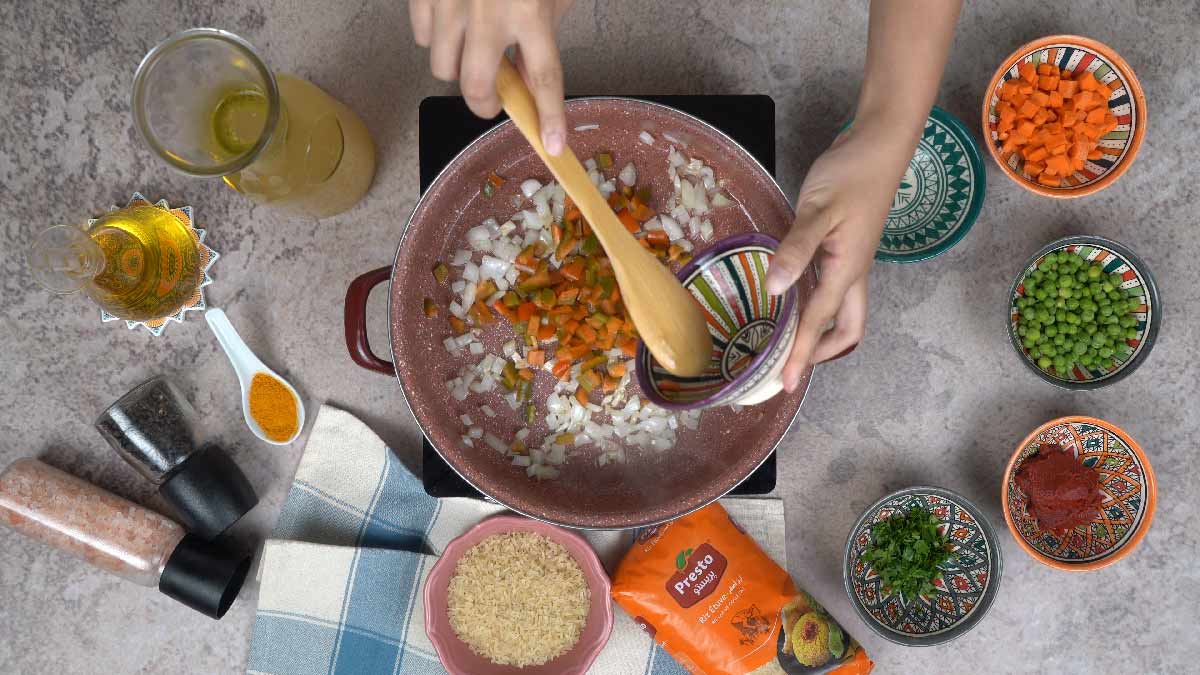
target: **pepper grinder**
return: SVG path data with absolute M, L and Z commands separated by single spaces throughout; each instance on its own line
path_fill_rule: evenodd
M 189 531 L 206 539 L 213 539 L 226 530 L 257 504 L 258 499 L 253 488 L 238 466 L 223 449 L 213 444 L 203 444 L 197 428 L 195 410 L 179 389 L 165 377 L 157 376 L 128 392 L 102 413 L 95 423 L 95 427 L 118 454 L 145 478 L 152 481 Z

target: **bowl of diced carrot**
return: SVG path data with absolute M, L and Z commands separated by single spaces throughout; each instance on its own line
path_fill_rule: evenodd
M 1030 42 L 1012 53 L 993 77 L 983 101 L 983 133 L 988 149 L 1006 175 L 1031 191 L 1051 197 L 1068 198 L 1095 193 L 1113 182 L 1129 168 L 1139 149 L 1146 129 L 1146 103 L 1142 88 L 1129 65 L 1114 50 L 1094 40 L 1080 36 L 1056 35 Z

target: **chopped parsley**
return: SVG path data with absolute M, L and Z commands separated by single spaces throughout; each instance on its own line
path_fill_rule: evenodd
M 938 529 L 938 518 L 914 504 L 909 511 L 894 515 L 875 524 L 871 531 L 871 541 L 862 555 L 863 560 L 870 564 L 881 578 L 884 593 L 899 593 L 910 599 L 920 595 L 932 595 L 936 590 L 932 582 L 941 577 L 940 566 L 954 557 L 949 541 Z

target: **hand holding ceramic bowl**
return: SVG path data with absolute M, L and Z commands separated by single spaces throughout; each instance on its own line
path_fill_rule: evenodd
M 643 344 L 639 344 L 636 367 L 639 386 L 646 397 L 659 406 L 669 409 L 699 409 L 731 404 L 752 405 L 765 401 L 783 390 L 782 370 L 796 338 L 799 316 L 797 287 L 790 287 L 783 296 L 769 295 L 766 290 L 766 276 L 780 242 L 769 235 L 752 233 L 727 237 L 703 251 L 678 273 L 681 282 L 703 308 L 713 342 L 713 348 L 709 364 L 699 376 L 677 377 L 660 366 Z

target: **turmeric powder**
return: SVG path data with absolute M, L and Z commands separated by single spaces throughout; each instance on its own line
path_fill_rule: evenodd
M 258 423 L 267 438 L 276 442 L 286 442 L 296 434 L 298 423 L 298 404 L 291 390 L 276 378 L 268 374 L 260 372 L 253 376 L 249 391 L 249 405 L 251 417 Z

